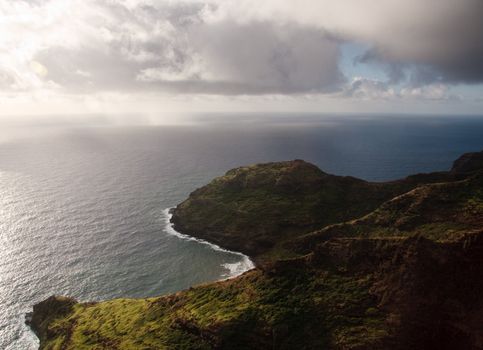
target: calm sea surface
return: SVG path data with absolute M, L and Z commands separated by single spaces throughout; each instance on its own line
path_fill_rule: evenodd
M 267 116 L 262 123 L 257 116 L 217 116 L 190 119 L 189 123 L 180 126 L 132 125 L 115 125 L 108 122 L 74 123 L 0 124 L 0 349 L 37 349 L 37 340 L 23 323 L 24 315 L 34 304 L 53 294 L 69 295 L 82 300 L 100 300 L 119 297 L 146 297 L 177 291 L 199 283 L 226 278 L 245 268 L 247 263 L 241 256 L 176 236 L 166 224 L 166 210 L 183 200 L 190 192 L 233 167 L 253 163 L 301 158 L 314 163 L 327 172 L 378 181 L 400 178 L 413 173 L 446 170 L 461 153 L 483 149 L 483 118 L 439 118 L 375 117 Z

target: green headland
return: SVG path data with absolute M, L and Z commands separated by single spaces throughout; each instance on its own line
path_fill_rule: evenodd
M 397 181 L 374 183 L 354 178 L 331 175 L 302 160 L 253 165 L 234 169 L 194 192 L 173 210 L 172 222 L 178 231 L 215 243 L 225 248 L 245 253 L 255 261 L 257 267 L 236 278 L 197 286 L 174 294 L 146 299 L 119 299 L 101 302 L 81 303 L 67 297 L 54 296 L 34 306 L 30 326 L 40 338 L 40 350 L 67 349 L 334 349 L 483 349 L 483 152 L 466 154 L 459 158 L 449 172 L 414 175 Z

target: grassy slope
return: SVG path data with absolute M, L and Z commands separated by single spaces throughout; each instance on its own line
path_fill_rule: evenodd
M 452 182 L 422 185 L 411 191 L 384 203 L 373 212 L 361 218 L 343 223 L 332 225 L 300 237 L 288 243 L 286 249 L 295 251 L 302 254 L 310 252 L 316 245 L 333 237 L 407 237 L 418 235 L 437 241 L 459 240 L 467 234 L 483 227 L 483 173 L 479 172 L 464 180 Z
M 283 249 L 283 242 L 331 224 L 357 218 L 370 212 L 385 201 L 410 190 L 422 183 L 433 182 L 448 178 L 450 174 L 437 173 L 410 177 L 402 180 L 384 183 L 372 183 L 350 177 L 343 177 L 326 174 L 315 166 L 300 160 L 285 162 L 261 164 L 231 170 L 221 177 L 217 178 L 207 185 L 193 192 L 187 200 L 177 206 L 173 212 L 173 222 L 179 231 L 214 242 L 229 249 L 241 251 L 260 261 L 283 257 L 290 257 L 290 253 Z
M 42 344 L 42 349 L 208 349 L 214 348 L 229 349 L 295 349 L 304 344 L 304 348 L 311 349 L 357 342 L 370 344 L 378 338 L 387 334 L 384 325 L 384 316 L 377 308 L 376 299 L 368 292 L 371 285 L 370 276 L 362 275 L 355 278 L 331 269 L 324 271 L 314 269 L 302 262 L 300 266 L 290 266 L 272 274 L 258 270 L 251 271 L 238 279 L 201 286 L 171 296 L 148 299 L 121 299 L 92 304 L 76 304 L 70 314 L 50 323 L 47 332 L 54 335 Z
M 298 231 L 294 243 L 286 241 L 283 250 L 301 256 L 296 259 L 273 261 L 236 279 L 195 287 L 173 295 L 149 299 L 122 299 L 96 303 L 73 304 L 69 299 L 59 301 L 60 305 L 38 304 L 34 313 L 33 327 L 42 339 L 41 349 L 316 349 L 324 348 L 343 349 L 386 349 L 431 348 L 450 349 L 463 344 L 469 349 L 480 349 L 475 342 L 483 339 L 479 326 L 483 316 L 481 295 L 471 293 L 482 289 L 483 257 L 482 221 L 483 216 L 482 175 L 474 174 L 465 180 L 455 182 L 424 185 L 386 202 L 360 219 L 299 236 L 303 230 Z M 304 182 L 310 182 L 313 174 L 309 173 Z M 414 238 L 415 233 L 430 239 Z

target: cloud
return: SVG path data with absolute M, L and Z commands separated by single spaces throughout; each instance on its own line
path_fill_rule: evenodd
M 201 27 L 192 33 L 191 39 L 196 50 L 205 61 L 205 68 L 213 80 L 239 83 L 240 87 L 248 92 L 263 93 L 279 93 L 322 92 L 331 91 L 339 86 L 344 80 L 338 66 L 340 53 L 338 43 L 323 31 L 291 24 L 282 25 L 271 22 L 261 22 L 240 23 L 226 20 L 212 23 Z
M 395 23 L 390 27 L 390 31 L 382 31 L 374 38 L 373 47 L 361 60 L 367 62 L 377 62 L 391 66 L 395 69 L 406 71 L 406 75 L 413 85 L 421 85 L 437 82 L 462 83 L 479 83 L 483 81 L 483 23 L 481 19 L 483 15 L 483 2 L 479 0 L 429 0 L 407 5 L 414 5 L 414 17 L 394 17 Z
M 341 94 L 341 96 L 345 97 L 349 97 L 366 100 L 375 99 L 385 99 L 394 98 L 397 96 L 396 92 L 387 82 L 359 77 L 355 77 L 345 88 Z
M 290 0 L 209 0 L 205 1 L 143 0 L 40 0 L 34 1 L 0 0 L 1 29 L 0 48 L 0 90 L 5 91 L 30 91 L 46 89 L 59 89 L 69 93 L 127 92 L 160 91 L 174 93 L 236 95 L 326 93 L 341 92 L 347 96 L 367 96 L 387 98 L 391 95 L 412 96 L 419 90 L 421 96 L 434 96 L 437 87 L 460 83 L 483 83 L 483 0 L 299 0 L 296 5 Z M 374 64 L 387 72 L 388 81 L 382 82 L 361 79 L 347 83 L 340 67 L 340 45 L 348 41 L 361 43 L 371 48 L 357 60 L 361 64 Z M 393 84 L 404 85 L 402 90 L 394 90 Z
M 378 64 L 389 73 L 392 80 L 406 80 L 413 85 L 421 85 L 437 82 L 460 83 L 483 83 L 483 6 L 482 0 L 340 0 L 336 1 L 324 0 L 317 1 L 309 0 L 300 0 L 295 7 L 292 2 L 281 0 L 268 0 L 264 6 L 255 6 L 255 0 L 240 0 L 243 4 L 239 8 L 249 8 L 248 3 L 252 3 L 257 18 L 268 18 L 272 16 L 284 21 L 294 22 L 324 29 L 343 40 L 350 40 L 366 44 L 371 48 L 360 58 L 358 62 Z
M 7 71 L 4 87 L 15 90 L 32 89 L 46 87 L 49 81 L 74 92 L 162 90 L 179 93 L 247 94 L 316 92 L 332 91 L 345 80 L 338 67 L 339 53 L 338 43 L 324 31 L 297 25 L 281 25 L 275 21 L 258 21 L 239 23 L 228 20 L 212 21 L 213 13 L 218 10 L 219 5 L 194 2 L 151 2 L 137 1 L 121 2 L 99 1 L 56 1 L 52 0 L 32 5 L 22 2 L 20 7 L 9 2 L 6 10 L 14 21 L 27 27 L 21 30 L 10 28 L 10 32 L 21 42 L 30 43 L 29 51 L 22 55 L 15 52 L 3 53 L 4 59 L 12 64 L 17 71 L 27 71 L 27 65 L 33 74 L 16 75 Z M 24 12 L 29 13 L 29 21 L 21 21 Z M 38 74 L 40 67 L 44 67 L 42 74 Z M 4 42 L 5 47 L 14 43 Z M 66 20 L 66 16 L 72 16 L 72 20 Z
M 452 94 L 448 85 L 441 83 L 434 83 L 419 87 L 408 86 L 404 87 L 397 87 L 392 85 L 388 82 L 360 77 L 355 77 L 350 83 L 346 85 L 342 92 L 337 96 L 353 98 L 361 100 L 412 100 L 453 101 L 460 100 L 459 96 Z

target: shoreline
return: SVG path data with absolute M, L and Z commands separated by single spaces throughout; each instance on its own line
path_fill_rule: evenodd
M 237 263 L 226 263 L 221 265 L 230 272 L 225 277 L 221 277 L 218 281 L 228 280 L 239 276 L 246 272 L 256 268 L 256 265 L 251 258 L 247 255 L 240 252 L 230 250 L 223 248 L 216 244 L 203 239 L 197 238 L 193 236 L 182 233 L 178 231 L 174 228 L 174 224 L 171 220 L 172 216 L 173 216 L 172 211 L 174 207 L 163 209 L 164 220 L 165 222 L 165 229 L 168 234 L 172 235 L 184 240 L 192 241 L 209 246 L 212 249 L 216 251 L 227 253 L 239 256 L 242 260 Z
M 206 240 L 201 239 L 179 232 L 174 229 L 174 225 L 171 221 L 172 214 L 171 212 L 174 207 L 163 209 L 164 229 L 168 235 L 175 236 L 182 240 L 192 241 L 209 246 L 212 250 L 227 253 L 238 256 L 242 259 L 238 262 L 234 263 L 225 263 L 221 265 L 227 270 L 227 273 L 213 282 L 227 281 L 238 277 L 248 271 L 252 270 L 257 267 L 254 262 L 250 258 L 250 257 L 240 252 L 228 250 Z M 36 341 L 33 345 L 40 346 L 40 338 L 36 333 L 32 327 L 32 317 L 35 311 L 29 311 L 24 314 L 24 321 L 23 323 Z M 181 292 L 186 289 L 183 289 L 175 293 Z M 194 287 L 190 285 L 187 289 Z M 157 297 L 164 296 L 162 294 Z M 143 297 L 138 299 L 145 299 Z M 207 283 L 213 283 L 208 281 Z

